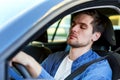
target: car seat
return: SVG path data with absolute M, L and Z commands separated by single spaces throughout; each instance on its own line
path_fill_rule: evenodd
M 120 30 L 116 30 L 113 32 L 115 32 L 116 44 L 116 46 L 114 46 L 113 45 L 112 50 L 118 49 L 116 48 L 120 47 Z M 117 52 L 120 54 L 120 51 Z
M 120 54 L 119 54 L 115 52 L 111 51 L 110 47 L 115 46 L 116 45 L 116 41 L 114 32 L 112 24 L 110 20 L 106 17 L 105 19 L 106 25 L 105 24 L 106 28 L 105 31 L 99 40 L 94 43 L 92 49 L 93 47 L 93 51 L 94 49 L 100 56 L 104 56 L 108 54 L 106 53 L 112 53 L 112 55 L 107 58 L 112 70 L 112 80 L 116 80 L 120 79 Z

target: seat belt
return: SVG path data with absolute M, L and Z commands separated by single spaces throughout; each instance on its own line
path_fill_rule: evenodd
M 65 80 L 72 80 L 78 75 L 82 73 L 87 67 L 96 62 L 98 62 L 107 58 L 109 55 L 107 55 L 102 57 L 101 57 L 97 59 L 96 59 L 84 64 L 84 65 L 81 66 L 73 72 L 67 77 L 66 76 Z
M 117 48 L 117 49 L 112 52 L 110 52 L 105 56 L 99 58 L 91 61 L 87 63 L 85 63 L 85 64 L 81 66 L 69 75 L 67 75 L 69 76 L 64 79 L 65 80 L 72 80 L 78 75 L 82 73 L 87 67 L 96 62 L 98 62 L 102 60 L 106 59 L 112 55 L 114 55 L 114 53 L 120 50 L 120 47 Z

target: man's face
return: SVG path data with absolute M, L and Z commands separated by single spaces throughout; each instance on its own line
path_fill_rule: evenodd
M 92 24 L 93 18 L 90 16 L 86 14 L 82 14 L 75 16 L 73 19 L 72 24 L 70 30 L 69 37 L 68 35 L 67 43 L 73 47 L 83 47 L 89 45 L 91 45 L 93 42 L 92 38 L 93 40 L 93 34 L 92 30 L 93 32 L 93 28 Z

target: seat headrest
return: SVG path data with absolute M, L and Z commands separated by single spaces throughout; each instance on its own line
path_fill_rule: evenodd
M 115 30 L 115 34 L 116 38 L 115 36 L 116 40 L 116 46 L 120 46 L 120 30 Z
M 105 30 L 103 34 L 103 36 L 109 43 L 109 44 L 113 46 L 116 45 L 115 33 L 114 32 L 113 26 L 111 21 L 108 17 L 104 16 L 105 17 L 104 20 L 105 18 L 105 23 L 107 23 L 103 26 L 105 26 Z
M 108 17 L 104 15 L 101 16 L 104 18 L 102 18 L 104 21 L 104 25 L 103 25 L 105 28 L 105 30 L 101 36 L 99 40 L 94 43 L 96 46 L 96 44 L 99 45 L 105 46 L 103 45 L 111 46 L 109 45 L 113 46 L 116 45 L 116 41 L 113 27 L 112 23 Z

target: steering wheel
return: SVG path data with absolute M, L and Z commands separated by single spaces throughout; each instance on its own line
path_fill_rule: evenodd
M 30 74 L 26 68 L 24 68 L 26 67 L 21 64 L 13 62 L 12 65 L 13 63 L 13 68 L 16 70 L 14 70 L 18 75 L 23 77 L 23 79 L 32 79 L 31 75 Z M 13 76 L 12 78 L 14 78 Z

